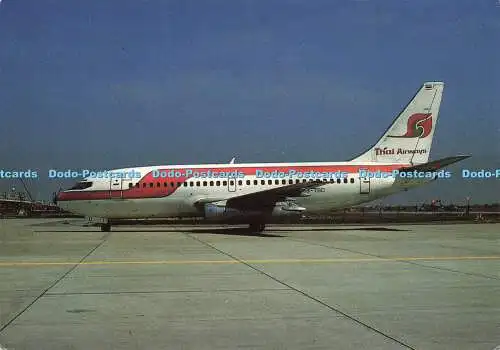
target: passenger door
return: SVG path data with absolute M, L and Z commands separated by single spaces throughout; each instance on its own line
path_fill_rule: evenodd
M 111 178 L 110 181 L 109 194 L 109 198 L 112 199 L 122 199 L 124 196 L 124 191 L 125 191 L 133 187 L 134 182 L 132 179 L 128 178 Z
M 368 177 L 360 177 L 360 194 L 369 194 L 370 192 L 370 178 Z
M 111 199 L 121 199 L 123 196 L 123 191 L 122 187 L 123 183 L 123 179 L 119 178 L 110 178 L 109 197 Z

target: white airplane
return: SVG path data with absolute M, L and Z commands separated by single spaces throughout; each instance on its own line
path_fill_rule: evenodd
M 232 161 L 228 164 L 182 165 L 166 165 L 119 169 L 93 174 L 69 189 L 59 192 L 54 199 L 61 208 L 74 213 L 102 219 L 101 231 L 109 231 L 113 219 L 135 218 L 198 217 L 228 221 L 238 220 L 249 224 L 251 232 L 261 232 L 272 216 L 299 215 L 310 212 L 320 212 L 348 207 L 383 197 L 437 180 L 444 171 L 439 169 L 469 157 L 461 155 L 428 162 L 444 86 L 443 82 L 425 82 L 375 145 L 365 152 L 349 161 L 339 162 L 276 163 L 236 164 Z

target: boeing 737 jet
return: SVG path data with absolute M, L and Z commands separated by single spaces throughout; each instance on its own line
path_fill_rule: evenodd
M 137 218 L 198 217 L 228 221 L 238 220 L 249 224 L 250 232 L 261 232 L 272 216 L 295 215 L 345 208 L 367 202 L 434 181 L 439 177 L 439 169 L 464 159 L 469 156 L 455 156 L 429 162 L 429 155 L 436 126 L 444 86 L 443 82 L 426 82 L 392 123 L 376 144 L 360 155 L 348 161 L 336 162 L 269 163 L 239 164 L 232 161 L 228 164 L 182 165 L 166 165 L 116 169 L 88 176 L 74 186 L 57 194 L 54 199 L 60 207 L 74 213 L 103 219 L 102 231 L 110 231 L 113 219 Z

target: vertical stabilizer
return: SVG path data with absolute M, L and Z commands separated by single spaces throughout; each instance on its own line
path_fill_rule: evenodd
M 444 86 L 444 82 L 425 82 L 410 102 L 397 117 L 376 144 L 370 149 L 361 155 L 351 160 L 353 161 L 416 164 L 424 163 L 428 161 L 437 120 Z

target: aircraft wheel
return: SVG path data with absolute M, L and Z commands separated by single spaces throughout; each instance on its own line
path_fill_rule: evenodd
M 110 232 L 111 228 L 111 224 L 108 223 L 106 224 L 101 225 L 101 231 L 104 232 Z
M 249 230 L 252 232 L 259 233 L 265 230 L 265 224 L 261 223 L 252 223 L 250 224 L 249 225 Z

